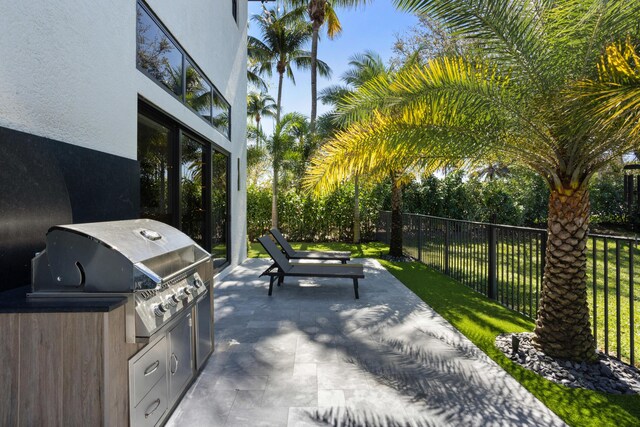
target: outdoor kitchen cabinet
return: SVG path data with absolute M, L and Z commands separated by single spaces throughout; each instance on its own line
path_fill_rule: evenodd
M 24 312 L 0 313 L 0 359 L 4 363 L 0 374 L 0 426 L 126 426 L 129 422 L 128 359 L 142 348 L 144 344 L 128 344 L 125 339 L 126 309 L 122 303 L 105 302 L 93 302 L 90 308 L 79 307 L 73 303 L 63 306 L 45 301 L 42 307 L 31 304 L 23 308 Z M 88 305 L 84 300 L 81 305 Z

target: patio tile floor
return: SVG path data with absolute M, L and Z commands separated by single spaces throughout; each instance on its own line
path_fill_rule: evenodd
M 360 299 L 355 301 L 351 280 L 287 278 L 283 286 L 275 289 L 272 297 L 267 297 L 268 279 L 257 277 L 270 263 L 265 259 L 249 259 L 215 285 L 215 351 L 202 372 L 168 421 L 167 426 L 369 426 L 563 426 L 563 422 L 469 341 L 389 273 L 375 259 L 355 260 L 364 264 L 366 278 L 360 281 Z

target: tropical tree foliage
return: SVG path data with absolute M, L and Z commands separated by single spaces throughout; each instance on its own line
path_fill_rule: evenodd
M 271 76 L 274 68 L 278 74 L 278 91 L 276 107 L 276 120 L 275 127 L 279 128 L 282 106 L 282 90 L 284 74 L 295 83 L 292 64 L 301 69 L 309 69 L 311 62 L 311 54 L 303 48 L 309 40 L 312 33 L 310 25 L 300 20 L 303 10 L 299 8 L 279 13 L 275 8 L 263 14 L 253 16 L 252 20 L 258 24 L 261 34 L 261 39 L 249 36 L 248 41 L 248 46 L 257 62 L 256 73 Z M 274 162 L 273 171 L 272 224 L 276 228 L 278 223 L 277 214 L 278 205 L 277 200 L 277 175 L 278 167 Z M 323 75 L 330 75 L 330 67 L 322 61 L 318 61 L 319 72 Z M 274 129 L 273 138 L 278 139 Z
M 589 219 L 589 180 L 602 167 L 637 147 L 638 81 L 636 47 L 640 1 L 580 0 L 551 1 L 513 0 L 395 0 L 401 9 L 428 15 L 448 32 L 468 42 L 470 47 L 461 55 L 434 58 L 426 64 L 406 67 L 389 80 L 375 80 L 363 86 L 341 106 L 341 114 L 351 125 L 337 136 L 325 152 L 324 167 L 313 168 L 310 180 L 330 186 L 349 176 L 373 170 L 388 170 L 401 159 L 429 158 L 472 159 L 501 157 L 504 162 L 524 165 L 539 174 L 549 186 L 548 239 L 543 285 L 536 324 L 535 344 L 549 355 L 576 360 L 592 360 L 595 356 L 595 343 L 591 332 L 586 294 L 586 248 Z
M 271 96 L 264 92 L 250 92 L 247 96 L 247 115 L 255 124 L 257 129 L 255 141 L 257 146 L 260 146 L 260 142 L 262 133 L 261 121 L 263 117 L 275 117 L 276 111 L 276 104 Z
M 325 25 L 327 36 L 332 39 L 342 32 L 342 27 L 336 12 L 336 7 L 349 8 L 353 8 L 366 3 L 366 0 L 337 0 L 333 1 L 323 0 L 288 0 L 288 2 L 296 7 L 303 7 L 306 5 L 308 16 L 311 22 L 312 29 L 311 50 L 311 61 L 310 65 L 311 75 L 311 104 L 310 127 L 313 134 L 315 132 L 317 113 L 317 101 L 318 97 L 317 86 L 317 75 L 319 71 L 323 75 L 319 67 L 318 56 L 318 45 L 320 29 Z
M 300 148 L 305 142 L 308 129 L 308 122 L 305 116 L 298 113 L 288 113 L 283 116 L 282 120 L 276 123 L 273 133 L 266 141 L 266 148 L 271 158 L 272 176 L 272 227 L 278 227 L 278 189 L 281 178 L 280 171 L 288 169 L 292 169 L 300 160 L 302 150 Z
M 311 53 L 303 49 L 312 36 L 311 26 L 300 19 L 304 11 L 299 8 L 288 11 L 278 12 L 275 8 L 264 14 L 253 15 L 252 20 L 257 23 L 261 33 L 261 38 L 248 36 L 248 48 L 256 59 L 256 72 L 260 75 L 272 76 L 274 68 L 278 75 L 278 86 L 276 122 L 279 122 L 281 114 L 282 86 L 285 73 L 295 84 L 292 64 L 301 69 L 309 69 L 311 65 Z M 321 75 L 330 75 L 330 67 L 322 61 L 317 61 L 318 70 Z
M 342 85 L 332 85 L 322 90 L 320 94 L 320 98 L 322 102 L 333 106 L 333 110 L 327 113 L 327 121 L 332 125 L 329 132 L 327 132 L 327 124 L 321 123 L 320 130 L 324 132 L 327 137 L 333 137 L 336 131 L 344 126 L 334 109 L 357 89 L 371 79 L 384 75 L 389 72 L 382 59 L 378 54 L 372 51 L 366 51 L 363 53 L 353 55 L 350 59 L 349 64 L 350 68 L 341 77 Z M 353 243 L 359 243 L 361 237 L 360 233 L 359 182 L 359 176 L 354 176 L 354 222 Z

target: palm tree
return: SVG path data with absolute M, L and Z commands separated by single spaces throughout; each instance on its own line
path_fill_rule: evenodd
M 256 134 L 256 145 L 260 147 L 260 136 L 262 133 L 261 121 L 262 117 L 275 117 L 276 106 L 272 97 L 264 92 L 250 92 L 247 97 L 247 114 L 251 119 L 255 121 L 255 124 L 258 131 Z
M 302 9 L 295 9 L 291 11 L 284 11 L 280 14 L 273 9 L 262 15 L 254 15 L 251 19 L 258 24 L 261 32 L 262 40 L 249 36 L 248 43 L 255 56 L 259 61 L 259 73 L 271 76 L 275 67 L 279 77 L 276 110 L 276 128 L 279 124 L 281 115 L 282 87 L 285 73 L 295 83 L 292 64 L 301 69 L 308 69 L 311 63 L 311 54 L 307 51 L 303 50 L 303 46 L 308 42 L 311 36 L 311 29 L 309 25 L 300 21 Z M 277 176 L 274 176 L 273 182 L 272 207 L 272 226 L 277 228 Z M 318 68 L 322 75 L 330 75 L 330 68 L 324 62 L 318 61 Z
M 257 72 L 271 77 L 274 67 L 279 76 L 278 85 L 276 123 L 279 122 L 281 113 L 282 85 L 285 73 L 295 83 L 292 64 L 301 69 L 308 69 L 311 64 L 311 53 L 303 49 L 305 45 L 310 39 L 312 35 L 311 27 L 300 20 L 303 10 L 299 8 L 279 13 L 274 9 L 264 14 L 251 17 L 259 26 L 262 40 L 249 35 L 248 42 L 249 48 L 257 59 L 259 64 Z M 325 63 L 318 60 L 318 69 L 322 76 L 330 76 L 330 67 Z
M 277 202 L 278 182 L 280 178 L 280 171 L 284 168 L 293 167 L 299 160 L 300 154 L 301 130 L 308 129 L 308 123 L 306 117 L 298 113 L 288 113 L 283 116 L 281 121 L 277 121 L 272 136 L 266 140 L 266 147 L 271 159 L 271 163 L 273 175 L 272 188 L 273 193 L 272 198 L 272 203 Z M 278 227 L 278 214 L 277 209 L 272 209 L 272 227 Z
M 295 7 L 307 6 L 307 12 L 312 24 L 311 59 L 311 94 L 312 100 L 310 122 L 311 133 L 315 133 L 317 110 L 317 75 L 320 70 L 317 52 L 320 28 L 326 23 L 326 31 L 329 38 L 332 39 L 342 32 L 341 24 L 336 13 L 335 7 L 353 8 L 366 3 L 368 0 L 336 0 L 332 2 L 325 0 L 305 0 L 289 0 L 288 2 Z
M 367 84 L 346 102 L 341 114 L 355 124 L 336 138 L 342 148 L 335 153 L 339 156 L 352 146 L 367 146 L 368 159 L 352 158 L 344 168 L 348 174 L 358 173 L 373 162 L 388 163 L 387 152 L 397 150 L 416 156 L 426 153 L 448 157 L 491 158 L 498 154 L 506 162 L 517 162 L 538 173 L 550 186 L 547 245 L 543 283 L 535 332 L 535 344 L 547 355 L 574 360 L 594 360 L 595 342 L 590 328 L 586 289 L 586 250 L 589 215 L 588 181 L 595 173 L 608 163 L 638 146 L 638 141 L 618 126 L 603 126 L 603 116 L 611 119 L 611 110 L 600 114 L 592 92 L 584 90 L 585 82 L 607 79 L 607 73 L 599 72 L 600 56 L 614 42 L 638 36 L 637 16 L 640 12 L 640 0 L 531 1 L 527 0 L 395 0 L 402 9 L 427 14 L 441 23 L 445 29 L 484 48 L 471 50 L 473 54 L 432 59 L 426 66 L 417 65 L 398 74 L 392 82 Z M 615 117 L 607 123 L 621 125 Z M 637 114 L 637 104 L 630 114 Z

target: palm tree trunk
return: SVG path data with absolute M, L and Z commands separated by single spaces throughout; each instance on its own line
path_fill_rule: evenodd
M 354 189 L 354 218 L 353 239 L 353 243 L 360 243 L 361 238 L 360 233 L 361 226 L 360 221 L 359 195 L 359 186 L 358 177 L 356 174 L 355 178 Z
M 277 102 L 276 121 L 276 125 L 279 124 L 281 115 L 281 109 L 282 91 L 283 81 L 284 71 L 282 72 L 279 71 L 278 92 Z
M 273 170 L 272 193 L 272 215 L 271 224 L 272 228 L 278 228 L 278 219 L 277 200 L 278 184 L 277 186 L 278 178 L 278 168 L 275 162 L 273 164 Z
M 278 226 L 277 194 L 278 186 L 278 166 L 276 161 L 277 153 L 273 152 L 272 155 L 274 159 L 273 162 L 273 170 L 272 193 L 272 228 L 277 228 Z M 276 127 L 280 123 L 282 91 L 284 70 L 283 72 L 279 72 L 278 95 L 277 101 L 276 122 Z
M 548 234 L 542 290 L 535 331 L 535 343 L 546 355 L 577 361 L 590 361 L 595 359 L 595 344 L 590 325 L 586 283 L 586 251 L 588 239 L 589 209 L 590 209 L 588 188 L 584 185 L 576 190 L 571 189 L 553 190 L 550 195 L 548 221 Z
M 317 55 L 318 45 L 319 29 L 322 23 L 314 20 L 312 29 L 313 28 L 311 48 L 311 104 L 310 127 L 311 134 L 315 134 L 315 128 L 317 112 Z
M 396 173 L 392 173 L 391 198 L 391 232 L 389 256 L 402 257 L 403 255 L 403 247 L 402 230 L 403 226 L 402 221 L 402 189 Z
M 260 119 L 256 118 L 256 130 L 257 128 L 256 143 L 257 147 L 260 148 L 260 138 L 261 130 L 260 123 Z

